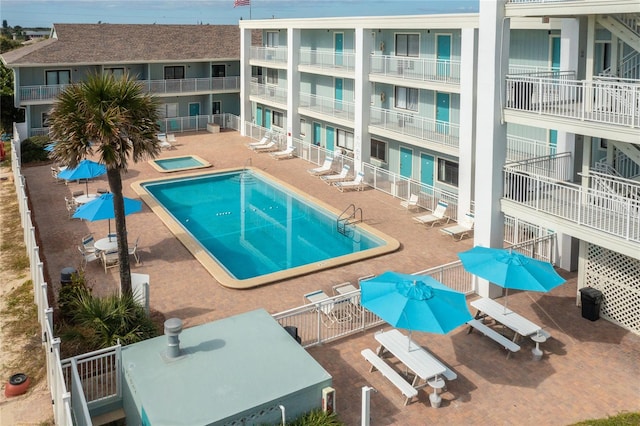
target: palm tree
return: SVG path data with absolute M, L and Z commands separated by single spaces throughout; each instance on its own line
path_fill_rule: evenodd
M 111 74 L 91 74 L 86 81 L 71 85 L 60 94 L 49 115 L 50 135 L 57 143 L 51 155 L 53 159 L 63 165 L 73 168 L 84 158 L 97 154 L 100 162 L 106 166 L 109 185 L 113 198 L 118 245 L 121 289 L 122 295 L 131 294 L 131 279 L 122 187 L 122 174 L 127 171 L 129 159 L 135 162 L 148 158 L 156 158 L 160 151 L 159 141 L 156 136 L 159 130 L 157 122 L 159 118 L 158 112 L 159 102 L 149 94 L 145 93 L 141 84 L 126 75 L 118 79 Z

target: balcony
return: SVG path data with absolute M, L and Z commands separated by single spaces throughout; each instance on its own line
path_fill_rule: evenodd
M 285 47 L 274 47 L 252 46 L 250 49 L 250 61 L 256 61 L 265 62 L 273 64 L 286 65 L 288 61 L 288 49 Z
M 306 93 L 300 93 L 299 104 L 299 108 L 304 109 L 330 117 L 345 120 L 352 122 L 355 116 L 355 103 L 338 100 L 332 98 L 319 96 Z
M 616 178 L 594 173 L 584 177 L 588 180 L 589 186 L 582 186 L 570 182 L 572 159 L 569 152 L 545 157 L 535 158 L 505 165 L 504 170 L 504 190 L 502 208 L 504 213 L 550 227 L 557 231 L 566 233 L 575 237 L 636 258 L 640 236 L 640 186 L 632 181 L 621 182 Z
M 548 156 L 556 153 L 555 150 L 556 150 L 555 146 L 550 145 L 545 141 L 541 141 L 509 135 L 507 135 L 507 149 L 506 156 L 507 162 L 515 162 L 538 157 Z
M 252 82 L 250 85 L 250 96 L 268 102 L 281 104 L 284 107 L 286 107 L 287 101 L 287 89 L 279 87 L 274 85 Z
M 236 76 L 229 77 L 202 78 L 186 79 L 156 80 L 138 80 L 147 92 L 155 94 L 186 94 L 236 91 L 240 91 L 240 78 Z M 19 89 L 21 102 L 41 102 L 52 101 L 69 85 L 39 85 L 37 86 L 24 86 Z
M 564 129 L 558 126 L 559 130 L 575 131 L 575 124 L 599 130 L 593 136 L 609 138 L 629 142 L 637 142 L 637 128 L 640 124 L 640 81 L 634 80 L 601 77 L 590 81 L 573 80 L 573 72 L 553 72 L 522 75 L 507 75 L 506 80 L 506 106 L 505 115 L 509 110 L 516 111 L 529 112 L 536 115 L 531 120 L 539 121 L 542 115 L 549 117 L 545 120 L 550 124 L 565 125 Z M 621 135 L 611 135 L 611 131 L 617 131 Z M 562 119 L 549 122 L 551 117 Z M 522 123 L 534 125 L 534 123 Z
M 371 75 L 377 75 L 419 82 L 430 82 L 451 84 L 458 85 L 460 82 L 460 62 L 451 60 L 444 61 L 433 58 L 417 58 L 393 56 L 373 55 L 370 60 L 371 62 Z
M 324 71 L 332 71 L 336 70 L 353 72 L 355 69 L 355 54 L 352 52 L 337 52 L 333 50 L 325 50 L 302 48 L 300 51 L 299 65 L 313 68 Z
M 457 149 L 459 145 L 459 124 L 438 121 L 433 119 L 422 117 L 409 113 L 384 109 L 372 106 L 371 110 L 370 128 L 372 133 L 376 133 L 376 129 L 394 133 L 398 135 L 403 135 L 423 141 L 440 145 L 444 147 Z

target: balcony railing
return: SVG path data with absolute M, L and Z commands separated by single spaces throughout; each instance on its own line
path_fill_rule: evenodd
M 506 156 L 507 162 L 514 162 L 534 158 L 552 155 L 556 153 L 556 147 L 548 144 L 546 141 L 541 141 L 515 136 L 507 135 L 507 149 Z
M 287 90 L 283 88 L 273 85 L 257 83 L 250 83 L 250 95 L 256 97 L 261 98 L 268 101 L 275 102 L 286 105 L 287 101 Z
M 460 80 L 460 62 L 455 60 L 439 60 L 435 58 L 415 58 L 394 56 L 378 55 L 370 56 L 371 66 L 370 74 L 381 75 L 409 80 L 437 82 L 442 83 L 459 84 Z
M 454 123 L 444 122 L 407 113 L 385 109 L 377 107 L 371 107 L 371 112 L 370 125 L 374 128 L 378 128 L 430 142 L 456 148 L 459 146 L 459 125 Z
M 305 93 L 300 93 L 299 106 L 300 108 L 304 108 L 325 115 L 346 120 L 353 121 L 355 116 L 355 103 Z
M 138 80 L 147 92 L 156 94 L 179 93 L 183 94 L 190 93 L 221 91 L 240 91 L 240 79 L 237 75 L 229 77 L 196 78 L 190 79 L 150 80 Z M 20 98 L 21 101 L 52 101 L 69 85 L 39 85 L 37 86 L 24 86 L 19 88 Z
M 324 70 L 340 70 L 355 71 L 355 54 L 352 52 L 337 52 L 333 50 L 323 50 L 317 49 L 301 48 L 300 53 L 299 64 L 321 69 Z
M 640 82 L 620 81 L 616 79 L 601 79 L 590 81 L 579 81 L 566 79 L 564 74 L 559 73 L 549 77 L 535 74 L 529 75 L 507 75 L 506 80 L 506 108 L 515 110 L 530 111 L 542 115 L 551 115 L 586 121 L 590 121 L 614 125 L 627 126 L 634 128 L 640 126 Z
M 268 62 L 284 64 L 288 63 L 288 51 L 287 47 L 272 47 L 252 46 L 250 50 L 250 59 Z

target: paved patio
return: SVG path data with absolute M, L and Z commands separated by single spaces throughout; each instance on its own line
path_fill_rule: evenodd
M 458 373 L 458 379 L 449 383 L 440 409 L 430 408 L 428 390 L 419 392 L 419 399 L 404 408 L 401 393 L 377 372 L 371 373 L 359 351 L 377 346 L 371 331 L 308 350 L 334 376 L 337 412 L 347 425 L 360 425 L 361 386 L 370 385 L 377 389 L 371 400 L 372 425 L 446 424 L 463 425 L 528 424 L 563 425 L 589 418 L 606 417 L 619 411 L 640 411 L 640 337 L 601 319 L 595 323 L 581 318 L 580 308 L 576 306 L 576 273 L 563 273 L 569 282 L 547 294 L 516 292 L 509 295 L 510 308 L 544 327 L 553 337 L 542 346 L 546 354 L 541 362 L 531 360 L 532 341 L 521 341 L 522 350 L 506 360 L 504 350 L 491 340 L 477 333 L 468 335 L 463 327 L 445 336 L 415 333 L 413 337 Z M 243 166 L 250 157 L 254 166 L 341 210 L 353 203 L 363 210 L 366 223 L 401 241 L 401 249 L 395 253 L 249 290 L 232 290 L 221 286 L 190 254 L 145 204 L 142 212 L 126 217 L 130 243 L 140 236 L 141 265 L 132 264 L 132 272 L 147 273 L 151 278 L 151 307 L 167 317 L 180 317 L 188 327 L 262 307 L 273 314 L 301 305 L 304 293 L 321 289 L 330 294 L 332 285 L 389 270 L 410 273 L 457 260 L 456 253 L 472 247 L 472 239 L 456 242 L 438 231 L 416 224 L 397 199 L 377 191 L 342 193 L 304 171 L 314 165 L 301 159 L 275 160 L 267 154 L 257 154 L 245 148 L 248 139 L 234 132 L 177 136 L 177 150 L 163 151 L 161 157 L 195 154 L 211 162 L 215 169 Z M 58 288 L 61 268 L 79 265 L 80 257 L 76 247 L 83 235 L 92 232 L 99 238 L 107 234 L 107 221 L 89 223 L 68 219 L 64 199 L 71 191 L 84 188 L 84 184 L 58 184 L 53 181 L 48 165 L 24 168 L 40 238 L 48 282 Z M 118 289 L 117 267 L 106 272 L 95 262 L 86 267 L 86 275 L 96 294 L 107 294 Z M 161 176 L 150 164 L 133 164 L 124 178 L 124 196 L 135 197 L 130 183 Z M 89 183 L 90 191 L 107 186 L 106 176 Z

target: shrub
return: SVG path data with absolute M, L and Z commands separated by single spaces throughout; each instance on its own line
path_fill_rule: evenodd
M 31 162 L 44 161 L 48 160 L 48 152 L 45 151 L 44 148 L 50 141 L 48 136 L 35 136 L 24 140 L 21 144 L 21 160 L 22 164 Z
M 342 426 L 343 424 L 336 416 L 335 412 L 331 413 L 324 412 L 320 410 L 315 410 L 301 416 L 294 421 L 289 424 L 289 426 Z

